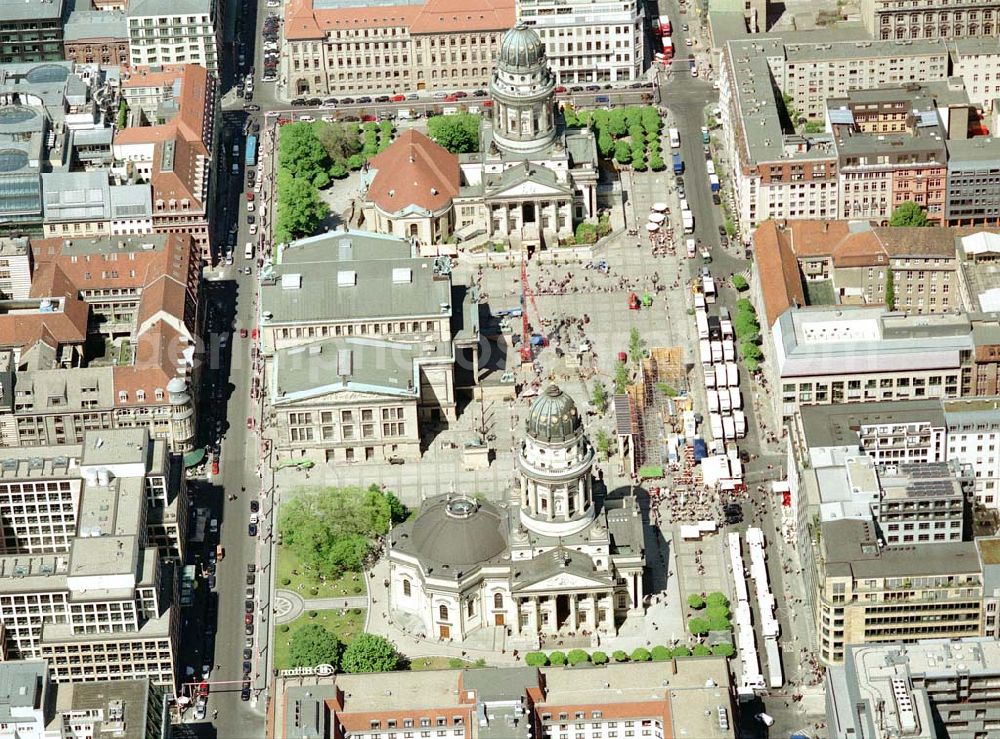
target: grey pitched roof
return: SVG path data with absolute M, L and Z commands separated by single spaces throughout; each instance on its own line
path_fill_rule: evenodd
M 261 289 L 261 312 L 272 314 L 267 320 L 272 324 L 325 321 L 332 322 L 370 318 L 410 318 L 435 315 L 452 316 L 450 278 L 435 272 L 432 259 L 412 258 L 410 244 L 400 239 L 359 232 L 338 232 L 300 241 L 282 250 L 279 264 L 263 277 Z
M 279 404 L 343 391 L 364 392 L 391 395 L 416 400 L 419 395 L 419 364 L 420 360 L 451 359 L 450 349 L 443 343 L 406 343 L 362 337 L 328 339 L 297 347 L 279 350 L 275 355 L 271 392 L 272 402 Z
M 0 0 L 0 21 L 43 20 L 59 19 L 63 12 L 64 0 L 46 0 L 39 2 L 24 2 L 24 0 Z
M 152 206 L 151 189 L 149 185 L 123 185 L 110 188 L 112 218 L 118 219 L 133 219 L 152 214 Z
M 106 171 L 96 170 L 88 172 L 43 173 L 42 177 L 44 212 L 45 220 L 73 221 L 78 220 L 110 220 L 111 210 L 110 185 Z
M 154 16 L 167 16 L 197 14 L 213 14 L 214 0 L 172 0 L 168 3 L 164 3 L 163 0 L 131 0 L 128 5 L 127 14 L 131 17 Z

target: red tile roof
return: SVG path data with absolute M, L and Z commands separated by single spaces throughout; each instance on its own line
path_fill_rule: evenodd
M 771 327 L 778 318 L 792 305 L 806 305 L 806 301 L 797 259 L 786 239 L 775 221 L 766 221 L 758 227 L 753 237 L 756 273 L 761 281 L 761 289 L 763 297 L 766 326 Z
M 459 192 L 460 176 L 458 157 L 423 134 L 411 128 L 402 133 L 398 139 L 382 152 L 370 160 L 369 164 L 376 174 L 369 187 L 366 197 L 384 211 L 393 213 L 414 205 L 430 211 L 436 211 L 448 205 Z
M 516 24 L 515 0 L 429 0 L 424 5 L 368 6 L 314 10 L 312 0 L 292 0 L 286 8 L 284 35 L 287 40 L 295 41 L 324 39 L 327 31 L 340 29 L 388 27 L 405 27 L 413 34 L 452 33 L 505 30 Z

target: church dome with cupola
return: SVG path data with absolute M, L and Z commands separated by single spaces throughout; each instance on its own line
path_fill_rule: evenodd
M 502 38 L 497 58 L 497 65 L 510 71 L 530 70 L 545 63 L 545 50 L 544 45 L 537 32 L 523 22 L 520 22 L 511 29 Z

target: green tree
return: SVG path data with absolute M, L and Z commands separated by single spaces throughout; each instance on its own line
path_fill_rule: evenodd
M 624 663 L 629 661 L 629 657 L 628 653 L 623 650 L 615 650 L 612 655 L 613 660 L 617 663 Z
M 762 351 L 756 344 L 749 342 L 742 342 L 740 345 L 740 355 L 746 359 L 752 359 L 758 361 L 762 358 Z
M 709 631 L 726 631 L 731 629 L 731 621 L 727 618 L 722 618 L 715 616 L 717 617 L 710 617 L 707 621 Z
M 655 108 L 651 106 L 647 106 L 642 109 L 641 118 L 641 122 L 644 129 L 648 132 L 661 130 L 662 125 L 662 121 L 659 114 Z
M 323 122 L 313 128 L 315 137 L 326 152 L 329 159 L 333 162 L 345 163 L 347 159 L 361 151 L 361 145 L 357 127 L 353 124 L 343 124 L 339 122 L 327 123 Z
M 615 394 L 623 394 L 626 392 L 629 381 L 629 376 L 627 367 L 625 362 L 618 360 L 615 365 L 614 386 Z
M 346 167 L 352 171 L 360 170 L 365 163 L 365 158 L 362 154 L 358 153 L 350 156 L 346 159 Z
M 688 595 L 687 602 L 688 607 L 692 609 L 699 610 L 705 607 L 707 601 L 700 594 L 695 593 Z
M 346 177 L 349 172 L 347 167 L 344 163 L 336 162 L 330 167 L 330 176 L 334 179 L 342 179 Z M 363 156 L 362 158 L 362 164 L 363 162 Z
M 620 139 L 615 143 L 614 154 L 615 161 L 621 164 L 625 164 L 631 161 L 632 157 L 631 147 L 627 141 L 623 139 Z
M 667 661 L 671 659 L 671 650 L 665 646 L 660 645 L 652 647 L 651 654 L 652 661 L 657 662 Z
M 602 460 L 606 460 L 610 455 L 611 445 L 611 441 L 610 437 L 605 429 L 598 429 L 595 435 L 595 446 Z
M 659 153 L 654 151 L 649 160 L 649 167 L 652 171 L 657 172 L 663 171 L 666 167 L 665 163 Z
M 890 266 L 886 269 L 885 292 L 885 301 L 887 308 L 891 311 L 895 310 L 896 305 L 894 272 Z
M 567 128 L 579 127 L 580 122 L 573 107 L 570 105 L 565 105 L 563 108 L 564 123 Z
M 746 358 L 744 360 L 744 365 L 747 370 L 752 373 L 756 373 L 759 368 L 759 361 L 754 359 Z
M 313 177 L 312 184 L 316 189 L 323 189 L 327 187 L 331 184 L 331 178 L 328 171 L 320 171 Z
M 712 654 L 711 649 L 707 646 L 703 644 L 697 644 L 692 651 L 693 656 L 708 656 Z
M 548 657 L 542 652 L 530 652 L 525 655 L 525 664 L 531 667 L 540 667 L 548 665 Z
M 577 225 L 575 233 L 575 239 L 578 244 L 591 244 L 597 242 L 597 228 L 596 224 L 586 222 L 582 222 Z
M 281 126 L 279 134 L 279 167 L 285 169 L 295 177 L 311 181 L 318 172 L 326 170 L 331 164 L 329 155 L 317 135 L 315 129 L 311 123 L 298 122 Z
M 707 595 L 706 600 L 707 605 L 711 608 L 714 607 L 729 607 L 730 603 L 729 599 L 725 595 L 725 594 L 719 591 L 713 591 Z
M 646 171 L 648 169 L 648 165 L 646 161 L 644 149 L 633 149 L 632 156 L 631 165 L 635 171 L 642 172 Z
M 728 643 L 722 643 L 714 646 L 711 651 L 714 656 L 732 657 L 735 653 L 735 649 L 733 645 Z
M 323 664 L 333 665 L 335 669 L 339 669 L 341 659 L 344 649 L 343 645 L 336 636 L 321 625 L 313 623 L 302 626 L 293 633 L 289 645 L 289 656 L 291 667 L 312 667 Z
M 602 665 L 608 663 L 609 659 L 608 655 L 602 651 L 595 651 L 591 656 L 591 662 L 595 665 Z
M 746 298 L 742 298 L 737 301 L 735 307 L 738 312 L 746 312 L 752 315 L 756 315 L 756 312 L 752 302 Z
M 709 623 L 707 619 L 699 617 L 694 617 L 688 620 L 688 629 L 694 636 L 701 636 L 707 634 L 709 630 Z
M 123 129 L 127 126 L 128 118 L 128 107 L 125 100 L 121 99 L 120 101 L 116 123 L 116 127 L 119 129 Z
M 362 633 L 351 642 L 344 651 L 341 662 L 343 672 L 352 673 L 388 672 L 398 669 L 401 659 L 399 653 L 391 642 L 379 635 L 367 633 Z
M 691 656 L 691 650 L 687 646 L 683 645 L 679 645 L 672 650 L 672 655 L 674 658 Z
M 589 661 L 590 658 L 586 651 L 579 649 L 571 649 L 567 655 L 567 661 L 570 666 L 575 666 Z
M 743 340 L 750 336 L 759 332 L 759 325 L 756 318 L 753 314 L 745 312 L 737 312 L 733 320 L 734 330 L 738 339 Z
M 709 605 L 706 611 L 706 617 L 710 619 L 716 618 L 726 620 L 730 619 L 730 610 L 728 606 L 724 605 Z
M 912 201 L 904 201 L 897 206 L 890 218 L 889 225 L 895 227 L 921 227 L 928 226 L 929 222 L 925 211 L 920 205 Z
M 748 283 L 746 279 L 743 275 L 737 274 L 733 276 L 732 281 L 733 287 L 738 291 L 742 291 L 748 289 Z
M 592 405 L 602 414 L 607 410 L 608 402 L 608 398 L 606 390 L 602 382 L 598 381 L 594 385 L 592 389 L 591 400 Z
M 565 665 L 567 661 L 567 657 L 565 653 L 561 651 L 554 651 L 549 654 L 549 663 L 554 666 L 561 666 Z
M 447 116 L 434 116 L 428 120 L 428 134 L 431 139 L 452 153 L 457 154 L 474 152 L 478 150 L 479 144 L 480 117 L 469 113 L 461 113 Z
M 601 131 L 598 136 L 597 143 L 601 156 L 606 158 L 611 155 L 615 147 L 615 142 L 613 137 L 606 131 Z
M 389 509 L 390 520 L 392 524 L 397 524 L 406 520 L 409 514 L 409 511 L 399 498 L 391 491 L 387 491 L 384 493 Z
M 628 351 L 629 357 L 636 366 L 638 367 L 643 357 L 644 351 L 644 342 L 637 327 L 633 326 L 630 330 L 629 338 Z
M 611 110 L 607 120 L 607 128 L 609 133 L 613 136 L 617 137 L 624 136 L 627 130 L 627 124 L 624 110 L 620 108 Z
M 278 242 L 287 242 L 299 237 L 312 235 L 329 212 L 329 206 L 322 200 L 313 184 L 305 178 L 292 176 L 286 169 L 280 169 L 278 176 L 278 191 L 279 195 L 275 229 Z
M 646 662 L 651 660 L 651 653 L 646 648 L 640 647 L 632 651 L 629 659 L 634 662 Z
M 297 490 L 283 505 L 278 525 L 285 545 L 294 552 L 306 568 L 324 577 L 334 577 L 345 571 L 359 571 L 375 537 L 387 534 L 390 521 L 400 515 L 398 499 L 395 503 L 376 486 L 366 489 L 353 487 Z

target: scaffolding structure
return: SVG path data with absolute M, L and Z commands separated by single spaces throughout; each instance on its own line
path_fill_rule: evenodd
M 630 409 L 634 417 L 636 468 L 653 465 L 666 468 L 667 452 L 667 436 L 681 429 L 681 416 L 690 406 L 684 352 L 681 347 L 656 347 L 650 349 L 647 356 L 641 362 L 638 382 L 628 387 Z

